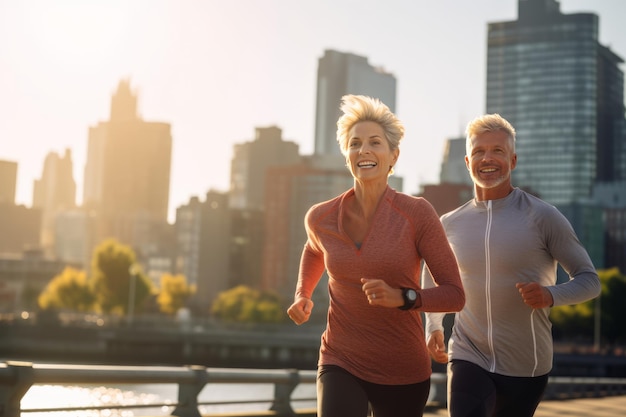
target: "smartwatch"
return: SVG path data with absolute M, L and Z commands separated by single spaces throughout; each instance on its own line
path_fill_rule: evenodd
M 400 310 L 408 310 L 413 308 L 416 302 L 418 293 L 417 295 L 417 291 L 411 288 L 402 288 L 402 295 L 404 300 L 404 304 L 402 306 L 398 307 Z

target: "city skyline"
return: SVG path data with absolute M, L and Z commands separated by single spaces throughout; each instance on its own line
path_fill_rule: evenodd
M 128 79 L 139 96 L 139 113 L 145 121 L 171 123 L 173 142 L 169 213 L 170 222 L 176 208 L 195 196 L 203 197 L 208 190 L 228 191 L 233 145 L 253 140 L 256 128 L 274 125 L 282 129 L 284 139 L 298 143 L 301 155 L 313 153 L 317 62 L 327 48 L 366 56 L 370 65 L 382 67 L 398 79 L 397 113 L 408 127 L 396 173 L 404 179 L 404 192 L 417 193 L 422 185 L 437 183 L 445 139 L 461 136 L 468 120 L 484 111 L 486 31 L 488 22 L 517 20 L 517 0 L 478 0 L 467 4 L 446 0 L 422 6 L 398 0 L 382 3 L 371 1 L 245 1 L 121 2 L 91 3 L 71 1 L 25 3 L 11 0 L 0 3 L 0 137 L 0 159 L 18 162 L 16 203 L 31 206 L 34 181 L 41 178 L 46 154 L 71 149 L 77 190 L 77 203 L 81 203 L 87 148 L 88 129 L 109 118 L 110 99 L 121 79 Z M 562 13 L 589 12 L 599 14 L 599 42 L 626 59 L 626 32 L 620 20 L 626 13 L 624 0 L 560 0 Z

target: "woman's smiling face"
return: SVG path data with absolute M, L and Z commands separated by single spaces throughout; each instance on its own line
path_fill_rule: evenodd
M 383 129 L 378 123 L 371 121 L 362 121 L 356 123 L 351 129 L 349 133 L 347 160 L 347 164 L 352 174 L 356 179 L 365 180 L 369 180 L 382 177 L 386 180 L 392 167 L 395 165 L 399 152 L 398 150 L 392 151 Z

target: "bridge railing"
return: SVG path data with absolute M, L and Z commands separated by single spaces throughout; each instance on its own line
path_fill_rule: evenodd
M 291 406 L 291 394 L 300 383 L 315 383 L 316 371 L 281 369 L 266 369 L 208 368 L 201 366 L 169 367 L 155 366 L 123 366 L 36 364 L 25 362 L 7 362 L 0 365 L 0 417 L 20 417 L 22 412 L 30 411 L 21 409 L 21 400 L 32 385 L 37 384 L 178 384 L 178 403 L 168 405 L 175 407 L 172 414 L 181 417 L 200 417 L 198 396 L 207 383 L 248 383 L 252 384 L 267 383 L 274 384 L 274 395 L 270 409 L 278 416 L 290 416 L 295 414 Z M 135 407 L 108 406 L 107 409 Z M 37 411 L 54 411 L 39 408 Z
M 274 393 L 270 408 L 274 416 L 296 416 L 291 404 L 295 401 L 291 394 L 300 383 L 315 383 L 316 372 L 311 370 L 279 369 L 262 369 L 210 368 L 199 366 L 172 367 L 168 366 L 116 366 L 94 365 L 38 364 L 27 362 L 8 362 L 0 364 L 0 417 L 18 417 L 33 410 L 21 409 L 21 399 L 34 384 L 174 384 L 178 385 L 178 401 L 166 405 L 175 407 L 171 415 L 182 417 L 200 417 L 198 396 L 207 383 L 225 383 L 274 384 Z M 545 399 L 555 399 L 626 394 L 626 378 L 588 378 L 550 377 Z M 434 373 L 431 378 L 431 393 L 430 404 L 446 407 L 446 374 Z M 111 405 L 104 407 L 87 407 L 55 409 L 38 409 L 35 411 L 68 411 L 77 410 L 139 408 L 135 406 Z M 150 406 L 160 406 L 163 404 L 153 404 Z

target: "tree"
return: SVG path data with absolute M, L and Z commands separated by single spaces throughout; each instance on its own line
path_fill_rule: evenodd
M 555 307 L 551 310 L 550 317 L 554 325 L 555 336 L 571 339 L 583 337 L 592 340 L 594 321 L 594 301 L 587 301 L 587 302 L 571 305 L 566 305 Z
M 94 307 L 95 297 L 91 289 L 85 272 L 74 269 L 67 266 L 62 273 L 54 277 L 38 298 L 39 307 L 44 310 L 66 309 L 84 312 L 91 311 Z
M 195 293 L 195 287 L 188 285 L 185 276 L 179 274 L 177 275 L 165 274 L 161 277 L 160 284 L 160 291 L 157 298 L 157 302 L 159 306 L 160 311 L 169 314 L 175 314 L 178 310 L 184 306 L 189 297 Z
M 601 338 L 613 343 L 626 340 L 626 329 L 621 322 L 626 315 L 626 305 L 623 300 L 626 299 L 626 277 L 616 268 L 597 270 L 602 289 L 599 297 L 579 304 L 554 307 L 551 312 L 551 317 L 556 335 L 567 338 L 577 338 L 584 335 L 591 339 L 595 322 L 596 303 L 599 303 L 601 320 L 600 324 Z
M 217 317 L 226 321 L 246 323 L 278 323 L 285 320 L 285 314 L 279 296 L 271 292 L 263 292 L 241 285 L 224 292 L 220 293 L 212 306 L 211 312 Z
M 611 344 L 621 341 L 626 341 L 626 329 L 623 324 L 623 320 L 626 315 L 626 305 L 624 301 L 626 298 L 626 276 L 620 272 L 618 268 L 612 268 L 598 271 L 602 287 L 601 299 L 596 302 L 600 302 L 601 312 L 601 335 Z
M 131 306 L 136 310 L 140 311 L 152 292 L 152 284 L 142 271 L 135 268 L 136 264 L 136 256 L 134 251 L 128 246 L 119 243 L 115 240 L 111 239 L 103 242 L 95 249 L 92 261 L 92 286 L 98 305 L 103 312 L 108 313 L 114 312 L 128 314 Z M 134 298 L 131 303 L 130 295 L 134 293 Z

